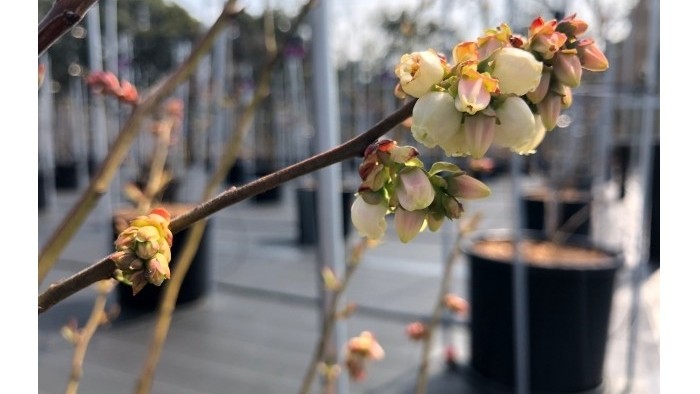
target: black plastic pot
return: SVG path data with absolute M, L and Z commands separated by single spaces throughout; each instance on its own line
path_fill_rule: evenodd
M 179 195 L 180 185 L 180 179 L 173 178 L 154 196 L 154 200 L 159 201 L 165 203 L 174 203 L 180 201 Z M 146 181 L 142 179 L 138 179 L 134 183 L 137 187 L 142 190 L 146 187 Z
M 565 232 L 581 235 L 590 235 L 590 229 L 591 199 L 589 193 L 582 191 L 576 191 L 568 190 L 561 195 L 555 206 L 558 211 L 556 229 L 561 229 L 564 224 L 575 215 L 582 219 L 580 224 L 574 226 Z M 550 204 L 547 194 L 545 190 L 538 190 L 530 193 L 526 193 L 521 199 L 524 216 L 524 228 L 537 231 L 544 231 L 546 226 L 547 208 Z
M 650 184 L 651 191 L 650 212 L 649 261 L 653 269 L 657 269 L 660 268 L 660 144 L 657 142 L 654 147 L 654 163 L 652 177 Z
M 74 190 L 78 188 L 78 166 L 76 161 L 57 163 L 54 168 L 55 185 L 56 189 L 61 190 Z
M 575 264 L 565 258 L 560 258 L 548 266 L 524 261 L 526 265 L 528 294 L 527 301 L 528 316 L 530 389 L 535 393 L 587 393 L 601 388 L 603 384 L 603 372 L 610 314 L 616 273 L 623 263 L 621 255 L 593 247 L 583 237 L 565 242 L 567 246 L 574 246 L 599 253 L 601 257 L 595 262 Z M 505 255 L 498 258 L 478 248 L 485 242 L 497 241 L 513 245 L 507 232 L 488 232 L 477 238 L 465 251 L 469 264 L 468 287 L 470 291 L 471 328 L 470 343 L 471 355 L 470 370 L 483 381 L 492 382 L 494 387 L 505 387 L 511 392 L 515 382 L 514 330 L 512 277 L 513 269 L 512 257 Z M 526 231 L 524 237 L 528 240 L 544 240 L 541 232 Z
M 318 243 L 318 223 L 316 210 L 317 198 L 317 190 L 313 187 L 300 187 L 296 189 L 297 207 L 298 243 L 304 245 L 311 245 Z M 353 201 L 354 191 L 342 191 L 343 236 L 347 237 L 350 233 L 351 229 L 350 209 Z
M 176 304 L 181 305 L 195 301 L 205 296 L 211 288 L 210 266 L 211 254 L 210 225 L 207 224 L 197 251 L 180 289 Z M 117 290 L 118 300 L 122 310 L 130 310 L 136 312 L 149 312 L 157 310 L 158 304 L 166 286 L 170 282 L 166 280 L 161 287 L 147 284 L 138 294 L 134 295 L 131 287 L 122 283 L 118 283 Z M 170 264 L 171 273 L 177 269 L 177 261 L 188 236 L 190 228 L 173 235 L 172 257 Z M 114 222 L 122 221 L 124 213 L 119 212 L 115 217 Z M 115 228 L 113 234 L 115 240 L 119 232 Z

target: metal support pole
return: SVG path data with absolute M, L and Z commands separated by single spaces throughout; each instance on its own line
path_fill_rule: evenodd
M 322 1 L 311 11 L 312 37 L 313 89 L 315 109 L 314 118 L 319 151 L 324 151 L 338 145 L 340 141 L 340 134 L 337 73 L 331 61 L 329 37 L 329 5 L 327 1 Z M 318 198 L 317 216 L 319 233 L 318 254 L 318 275 L 321 286 L 323 305 L 320 311 L 322 316 L 328 305 L 329 295 L 325 290 L 320 274 L 323 267 L 330 267 L 338 278 L 345 276 L 345 261 L 344 244 L 342 236 L 341 171 L 340 163 L 318 170 L 317 194 Z M 343 347 L 347 337 L 347 327 L 345 322 L 341 320 L 336 323 L 326 355 L 341 360 L 343 356 Z M 336 394 L 347 394 L 349 389 L 347 374 L 341 374 L 336 383 Z M 340 305 L 344 304 L 341 298 Z
M 657 88 L 658 76 L 657 59 L 659 48 L 659 0 L 649 0 L 649 21 L 647 54 L 645 63 L 647 68 L 644 101 L 646 105 L 643 114 L 640 147 L 639 189 L 642 197 L 639 209 L 639 224 L 640 228 L 636 238 L 635 253 L 635 266 L 632 279 L 632 304 L 630 313 L 631 321 L 627 365 L 627 373 L 626 392 L 632 392 L 634 380 L 636 352 L 639 327 L 639 319 L 634 317 L 639 315 L 640 303 L 641 282 L 648 277 L 648 260 L 650 228 L 650 191 L 649 187 L 651 175 L 652 147 L 655 102 L 658 98 Z
M 523 239 L 522 228 L 523 215 L 520 202 L 521 192 L 521 173 L 520 169 L 522 159 L 520 155 L 511 153 L 510 172 L 512 183 L 512 192 L 513 216 L 514 220 L 512 234 L 514 261 L 512 282 L 513 292 L 514 350 L 515 394 L 529 394 L 529 338 L 527 270 L 520 251 L 520 244 Z
M 39 170 L 43 172 L 46 200 L 46 209 L 48 210 L 55 206 L 56 202 L 56 193 L 54 171 L 55 173 L 54 134 L 54 110 L 53 94 L 51 90 L 52 78 L 51 62 L 49 55 L 45 53 L 40 58 L 40 63 L 44 65 L 45 69 L 44 81 L 39 91 L 39 96 L 38 100 L 39 110 L 38 145 L 38 151 L 39 155 L 38 162 Z
M 212 96 L 214 112 L 214 121 L 212 129 L 208 134 L 209 139 L 209 156 L 211 168 L 216 168 L 220 158 L 220 147 L 224 138 L 224 133 L 226 110 L 223 105 L 224 97 L 225 93 L 227 48 L 228 33 L 228 29 L 220 34 L 214 45 L 212 60 L 212 66 L 213 70 L 212 75 Z
M 92 160 L 93 170 L 94 172 L 107 155 L 108 145 L 104 99 L 100 94 L 92 94 L 90 98 L 90 133 L 92 137 Z M 88 12 L 86 17 L 88 29 L 89 61 L 90 70 L 94 72 L 103 70 L 99 4 L 95 4 Z M 98 204 L 107 214 L 111 211 L 111 192 L 112 186 L 110 189 L 100 200 Z

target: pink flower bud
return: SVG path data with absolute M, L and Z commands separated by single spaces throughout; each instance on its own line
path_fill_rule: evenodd
M 399 202 L 404 209 L 408 211 L 413 211 L 423 209 L 429 206 L 432 202 L 435 196 L 435 191 L 425 171 L 416 167 L 407 167 L 401 171 L 398 177 L 399 181 L 396 192 Z
M 562 32 L 566 34 L 574 37 L 579 36 L 587 30 L 588 26 L 587 22 L 580 19 L 576 19 L 576 13 L 568 16 L 559 21 L 555 29 Z
M 117 238 L 115 242 L 115 248 L 120 251 L 130 249 L 135 241 L 136 234 L 138 233 L 138 228 L 134 227 L 129 227 L 121 232 Z
M 465 299 L 457 295 L 452 293 L 447 293 L 443 298 L 443 303 L 447 309 L 456 314 L 460 315 L 464 315 L 467 313 L 469 305 Z
M 468 199 L 476 199 L 488 197 L 491 193 L 490 188 L 482 182 L 466 174 L 455 176 L 446 177 L 448 194 L 457 198 Z
M 442 195 L 442 200 L 441 198 L 442 206 L 446 217 L 452 219 L 456 219 L 460 218 L 464 211 L 464 209 L 462 205 L 455 197 L 447 195 Z
M 537 104 L 538 111 L 543 125 L 547 131 L 551 131 L 556 126 L 562 107 L 562 97 L 551 91 L 541 102 Z
M 558 52 L 553 63 L 553 71 L 558 81 L 570 87 L 575 88 L 579 86 L 580 84 L 582 73 L 582 67 L 581 62 L 576 54 L 570 53 Z
M 150 240 L 152 241 L 138 242 L 136 245 L 135 252 L 138 257 L 144 260 L 149 260 L 157 253 L 159 249 L 157 240 Z
M 580 60 L 581 66 L 584 69 L 596 72 L 608 70 L 609 66 L 608 59 L 600 49 L 594 42 L 593 40 L 587 39 L 579 41 L 577 48 L 577 54 Z
M 414 147 L 410 146 L 398 146 L 398 145 L 390 149 L 390 157 L 393 162 L 403 164 L 407 162 L 413 158 L 418 156 L 419 154 L 418 150 Z
M 170 271 L 168 261 L 162 254 L 158 253 L 153 258 L 149 260 L 148 265 L 146 271 L 146 277 L 147 281 L 159 287 L 165 279 L 170 279 Z
M 552 58 L 566 42 L 567 37 L 564 33 L 556 32 L 549 34 L 539 34 L 534 37 L 531 43 L 531 48 L 532 50 L 541 54 L 542 58 L 547 60 Z
M 534 104 L 536 104 L 543 100 L 549 90 L 551 78 L 551 68 L 547 67 L 544 67 L 543 70 L 539 85 L 536 89 L 526 94 L 527 98 Z
M 129 270 L 131 265 L 134 260 L 139 260 L 132 251 L 125 250 L 121 251 L 115 252 L 110 255 L 110 259 L 115 263 L 116 267 L 124 271 Z
M 415 341 L 421 340 L 425 337 L 426 331 L 424 324 L 420 322 L 413 322 L 406 326 L 405 331 L 407 336 L 411 339 Z

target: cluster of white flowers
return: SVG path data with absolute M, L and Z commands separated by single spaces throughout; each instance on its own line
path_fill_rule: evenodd
M 554 128 L 561 111 L 572 104 L 571 89 L 579 86 L 582 70 L 602 71 L 608 68 L 608 60 L 592 40 L 577 38 L 588 28 L 585 22 L 572 15 L 559 21 L 537 18 L 531 23 L 527 38 L 514 35 L 507 24 L 488 30 L 476 41 L 467 41 L 457 44 L 452 51 L 454 65 L 450 65 L 444 57 L 431 49 L 403 55 L 394 72 L 399 79 L 398 94 L 402 96 L 408 95 L 418 98 L 413 111 L 411 130 L 415 139 L 430 149 L 438 145 L 449 156 L 472 156 L 477 159 L 483 157 L 493 142 L 520 154 L 532 154 L 548 132 Z
M 490 189 L 480 181 L 468 175 L 453 163 L 437 162 L 429 170 L 425 170 L 421 161 L 417 157 L 419 152 L 412 146 L 399 146 L 393 140 L 381 140 L 372 144 L 365 150 L 363 162 L 358 170 L 363 181 L 358 190 L 358 195 L 351 208 L 351 219 L 360 234 L 371 239 L 381 239 L 387 228 L 386 215 L 394 213 L 396 230 L 400 240 L 405 243 L 414 238 L 418 233 L 426 228 L 436 231 L 440 228 L 445 218 L 452 219 L 459 218 L 464 211 L 460 201 L 485 197 L 490 195 Z

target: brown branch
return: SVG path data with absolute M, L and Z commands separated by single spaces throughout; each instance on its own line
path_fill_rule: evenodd
M 416 100 L 412 100 L 363 133 L 348 141 L 338 146 L 251 182 L 239 188 L 233 187 L 223 192 L 214 198 L 173 219 L 171 223 L 171 230 L 175 233 L 191 225 L 195 222 L 203 219 L 218 211 L 298 177 L 354 157 L 361 157 L 366 147 L 398 125 L 410 116 Z
M 161 84 L 150 92 L 142 102 L 137 104 L 112 145 L 106 158 L 86 189 L 67 214 L 59 226 L 46 243 L 39 254 L 38 277 L 40 285 L 65 247 L 97 204 L 101 196 L 105 194 L 111 181 L 128 152 L 131 143 L 138 133 L 142 120 L 167 97 L 174 91 L 176 87 L 186 80 L 196 68 L 199 61 L 204 55 L 208 53 L 217 35 L 226 25 L 231 17 L 239 13 L 232 8 L 236 0 L 229 0 L 222 13 L 217 20 L 183 64 L 176 70 Z
M 62 36 L 81 21 L 89 9 L 98 0 L 57 0 L 53 3 L 52 7 L 39 24 L 38 31 L 38 56 L 40 56 L 54 44 Z
M 218 211 L 298 177 L 339 162 L 355 156 L 362 156 L 365 147 L 390 131 L 410 116 L 416 100 L 412 100 L 362 134 L 336 147 L 249 183 L 240 188 L 233 187 L 214 198 L 199 205 L 190 211 L 173 219 L 170 228 L 174 234 L 179 232 L 190 226 L 197 221 L 201 220 Z M 43 313 L 59 302 L 98 280 L 109 278 L 114 270 L 114 264 L 106 257 L 100 261 L 67 279 L 52 285 L 43 293 L 39 296 L 38 313 Z

